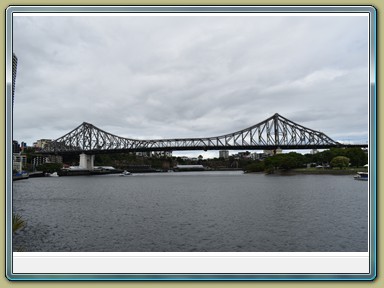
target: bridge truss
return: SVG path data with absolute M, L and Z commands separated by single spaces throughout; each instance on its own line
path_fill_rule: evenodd
M 216 137 L 202 138 L 165 139 L 147 140 L 130 139 L 117 136 L 102 130 L 89 123 L 85 122 L 73 130 L 61 137 L 53 141 L 44 149 L 43 153 L 84 153 L 91 154 L 121 152 L 195 150 L 239 150 L 290 149 L 316 149 L 347 146 L 333 140 L 324 133 L 310 129 L 291 121 L 276 113 L 267 119 L 257 124 L 245 129 L 232 133 Z

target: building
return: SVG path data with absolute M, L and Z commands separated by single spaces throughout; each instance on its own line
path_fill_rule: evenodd
M 63 163 L 63 157 L 59 155 L 48 155 L 50 156 L 46 157 L 46 162 L 44 163 Z
M 20 153 L 20 146 L 18 142 L 18 141 L 13 140 L 12 143 L 12 152 L 15 153 Z
M 282 154 L 282 149 L 278 148 L 275 150 L 264 150 L 263 152 L 269 156 L 272 156 L 278 154 Z
M 13 153 L 13 170 L 16 170 L 17 172 L 21 172 L 25 166 L 27 162 L 27 156 L 20 153 Z
M 144 151 L 146 152 L 139 151 L 141 152 L 135 152 L 135 155 L 141 157 L 149 157 L 151 156 L 151 152 L 149 151 Z
M 257 152 L 251 154 L 251 159 L 254 160 L 263 160 L 268 157 L 271 156 L 265 153 L 255 153 Z
M 32 161 L 33 167 L 36 167 L 46 163 L 62 163 L 63 161 L 63 160 L 62 156 L 58 155 L 51 155 L 47 156 L 38 156 L 33 158 Z
M 21 142 L 20 147 L 21 152 L 23 152 L 27 147 L 27 143 L 23 142 Z
M 244 152 L 239 152 L 237 155 L 239 159 L 250 159 L 251 157 L 251 153 L 248 151 Z
M 163 157 L 172 157 L 172 151 L 153 151 L 151 154 L 152 157 L 162 158 Z
M 45 158 L 47 157 L 39 156 L 38 157 L 34 157 L 32 160 L 32 164 L 34 168 L 43 164 L 46 163 L 46 159 Z
M 146 151 L 144 152 L 136 152 L 135 155 L 141 157 L 147 157 L 145 158 L 152 157 L 160 158 L 163 157 L 172 157 L 172 151 Z
M 35 148 L 38 148 L 43 149 L 51 142 L 53 141 L 49 139 L 39 139 L 41 140 L 36 140 L 38 141 L 33 144 Z
M 219 158 L 221 158 L 228 159 L 229 157 L 229 151 L 227 150 L 220 150 L 219 153 Z

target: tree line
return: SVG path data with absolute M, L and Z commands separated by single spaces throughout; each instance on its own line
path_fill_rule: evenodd
M 262 160 L 253 160 L 249 158 L 238 158 L 231 156 L 227 159 L 221 158 L 205 159 L 201 156 L 194 161 L 177 157 L 143 157 L 128 153 L 106 154 L 95 155 L 95 166 L 112 166 L 118 169 L 125 169 L 131 165 L 148 165 L 155 169 L 166 170 L 171 169 L 177 164 L 200 164 L 213 169 L 230 168 L 236 168 L 251 172 L 272 171 L 279 169 L 284 170 L 307 167 L 309 165 L 314 167 L 318 165 L 341 168 L 346 167 L 361 167 L 368 163 L 368 155 L 363 149 L 357 148 L 333 148 L 313 154 L 302 154 L 294 152 L 279 154 L 268 157 Z M 56 163 L 49 163 L 36 167 L 37 170 L 52 173 L 61 169 L 62 164 Z M 63 162 L 70 165 L 74 166 L 78 165 L 79 155 L 63 156 Z
M 272 172 L 275 170 L 288 170 L 297 168 L 301 168 L 309 166 L 315 167 L 319 165 L 329 168 L 338 168 L 340 169 L 348 167 L 361 167 L 368 163 L 368 154 L 360 148 L 331 148 L 331 149 L 313 154 L 302 154 L 294 152 L 283 154 L 278 154 L 267 158 L 262 161 L 256 161 L 247 165 L 245 169 L 250 172 L 263 172 L 261 171 Z

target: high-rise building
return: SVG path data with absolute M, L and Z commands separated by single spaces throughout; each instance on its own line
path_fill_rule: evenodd
M 18 142 L 19 141 L 13 140 L 12 143 L 12 152 L 15 153 L 20 153 L 20 146 Z
M 15 54 L 13 52 L 12 59 L 12 106 L 13 108 L 14 100 L 15 86 L 16 80 L 17 68 L 17 64 L 18 60 Z
M 23 142 L 21 142 L 20 146 L 20 150 L 23 152 L 27 147 L 27 143 Z

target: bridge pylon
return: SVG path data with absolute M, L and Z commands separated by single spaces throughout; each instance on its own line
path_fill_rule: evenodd
M 80 167 L 87 170 L 93 170 L 94 168 L 94 163 L 95 155 L 91 155 L 83 153 L 79 155 L 81 156 L 80 157 L 79 166 Z

